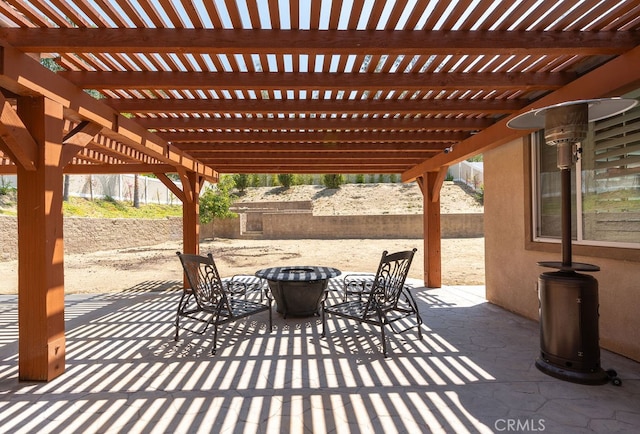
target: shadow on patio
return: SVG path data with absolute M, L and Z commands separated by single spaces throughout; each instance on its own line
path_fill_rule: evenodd
M 116 294 L 68 295 L 66 300 L 67 336 L 67 367 L 64 375 L 48 383 L 17 382 L 17 296 L 0 296 L 0 432 L 318 432 L 457 432 L 543 431 L 550 432 L 636 432 L 640 424 L 640 364 L 603 350 L 603 367 L 616 369 L 623 381 L 622 387 L 577 385 L 550 378 L 533 367 L 538 348 L 538 325 L 485 302 L 482 287 L 447 287 L 435 290 L 417 287 L 413 290 L 424 320 L 424 340 L 419 341 L 414 331 L 395 336 L 389 332 L 390 358 L 382 357 L 378 330 L 330 317 L 328 338 L 320 338 L 320 318 L 284 318 L 274 312 L 274 331 L 269 335 L 266 312 L 222 328 L 218 353 L 210 356 L 212 333 L 201 336 L 182 331 L 180 341 L 173 341 L 173 322 L 180 289 L 180 282 L 146 282 Z M 329 284 L 336 289 L 340 279 L 333 279 Z

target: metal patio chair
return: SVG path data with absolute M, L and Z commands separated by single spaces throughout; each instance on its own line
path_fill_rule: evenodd
M 265 290 L 260 297 L 260 302 L 254 301 L 247 298 L 247 287 L 242 285 L 247 283 L 235 281 L 223 282 L 216 267 L 212 254 L 205 256 L 176 252 L 181 262 L 190 288 L 184 288 L 178 307 L 175 323 L 176 328 L 175 341 L 179 339 L 179 329 L 183 328 L 199 334 L 204 334 L 209 325 L 214 325 L 214 333 L 212 354 L 216 353 L 218 326 L 264 311 L 269 311 L 269 331 L 272 331 L 272 316 L 271 309 L 272 299 L 267 286 L 260 283 L 260 288 Z M 183 316 L 204 323 L 203 329 L 197 331 L 181 326 L 180 320 Z
M 386 358 L 387 354 L 385 327 L 389 326 L 394 333 L 400 333 L 414 328 L 418 328 L 418 337 L 422 341 L 422 334 L 421 327 L 422 321 L 414 299 L 405 283 L 413 257 L 417 249 L 389 254 L 383 251 L 377 272 L 371 280 L 365 279 L 372 284 L 367 288 L 365 284 L 359 287 L 365 289 L 358 292 L 358 297 L 352 299 L 344 298 L 342 302 L 332 305 L 327 305 L 327 298 L 323 299 L 322 314 L 322 337 L 326 337 L 326 314 L 333 315 L 380 327 L 383 353 Z M 404 324 L 402 329 L 396 328 L 400 321 Z

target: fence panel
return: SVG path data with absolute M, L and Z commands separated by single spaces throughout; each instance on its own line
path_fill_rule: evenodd
M 135 182 L 135 174 L 117 174 L 115 175 L 69 175 L 69 196 L 80 197 L 91 199 L 103 199 L 108 197 L 120 201 L 133 201 Z M 138 176 L 139 198 L 141 204 L 167 204 L 174 205 L 181 204 L 177 198 L 159 179 L 142 176 Z M 17 187 L 17 175 L 0 175 L 0 185 Z M 181 186 L 180 182 L 176 181 L 177 186 Z
M 480 190 L 483 186 L 484 183 L 483 178 L 483 162 L 473 162 L 463 161 L 450 167 L 449 166 L 448 175 L 452 177 L 454 181 L 462 182 L 471 187 L 476 191 Z

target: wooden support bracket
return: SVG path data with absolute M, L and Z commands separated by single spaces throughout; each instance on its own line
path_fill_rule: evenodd
M 165 173 L 154 173 L 160 181 L 184 204 L 187 199 L 184 191 L 179 188 Z
M 84 121 L 79 124 L 63 138 L 63 148 L 61 160 L 63 165 L 68 164 L 73 158 L 76 155 L 104 128 L 102 126 L 88 121 Z
M 19 165 L 27 171 L 35 171 L 38 152 L 38 147 L 36 142 L 33 138 L 17 113 L 0 92 L 0 149 L 10 157 L 16 165 Z

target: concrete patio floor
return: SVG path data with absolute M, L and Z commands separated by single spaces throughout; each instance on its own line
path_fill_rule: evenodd
M 321 338 L 320 318 L 283 318 L 274 311 L 274 332 L 267 333 L 268 316 L 266 312 L 222 328 L 217 355 L 211 356 L 212 334 L 201 336 L 182 331 L 180 341 L 173 341 L 173 322 L 179 294 L 179 282 L 147 282 L 114 294 L 69 295 L 66 299 L 67 337 L 66 373 L 49 383 L 19 382 L 17 362 L 17 296 L 0 296 L 0 433 L 35 432 L 94 433 L 103 432 L 312 433 L 533 432 L 564 433 L 601 432 L 640 432 L 640 364 L 606 351 L 601 354 L 602 367 L 617 369 L 623 385 L 588 386 L 557 380 L 538 371 L 533 365 L 539 349 L 538 324 L 485 302 L 482 287 L 414 288 L 414 293 L 424 320 L 422 342 L 413 331 L 398 335 L 389 334 L 390 357 L 385 359 L 380 352 L 379 330 L 330 317 L 328 338 Z M 329 284 L 336 289 L 339 277 Z

